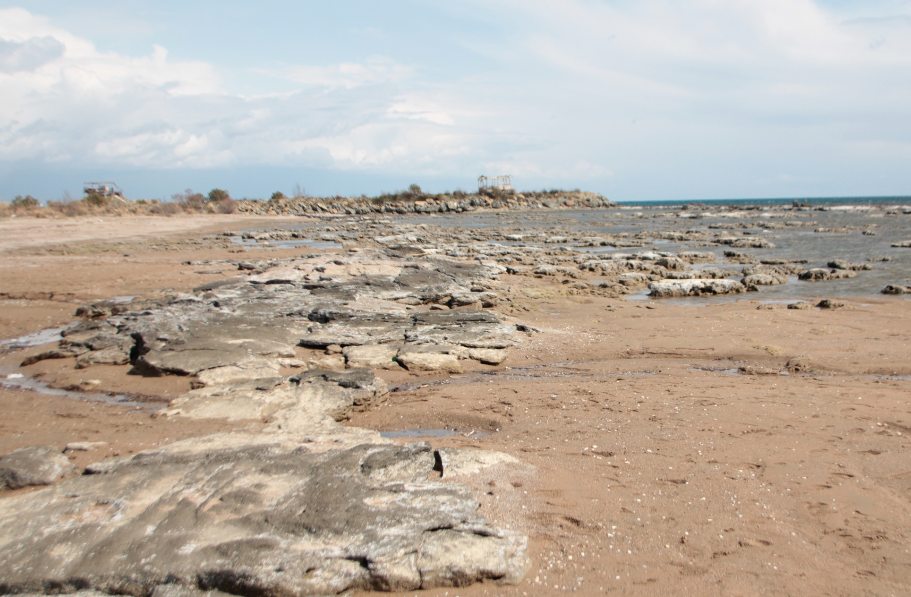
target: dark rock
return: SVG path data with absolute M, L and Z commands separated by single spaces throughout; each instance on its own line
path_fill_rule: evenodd
M 813 268 L 797 274 L 800 280 L 813 282 L 818 281 L 827 281 L 832 279 L 832 272 L 823 268 Z
M 66 348 L 49 350 L 26 358 L 21 362 L 20 366 L 25 367 L 44 360 L 70 358 L 77 357 L 87 352 L 87 348 L 80 346 L 75 346 Z
M 804 373 L 812 370 L 811 364 L 808 358 L 803 356 L 799 356 L 789 360 L 786 365 L 787 370 L 792 373 Z
M 845 307 L 846 303 L 841 301 L 837 301 L 832 299 L 822 299 L 816 306 L 822 309 L 835 309 Z
M 742 237 L 732 238 L 723 237 L 715 240 L 720 244 L 727 245 L 736 248 L 775 248 L 774 244 L 764 238 L 758 237 Z

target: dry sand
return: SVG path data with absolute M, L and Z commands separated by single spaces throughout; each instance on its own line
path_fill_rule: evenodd
M 566 592 L 677 595 L 899 595 L 911 593 L 911 461 L 908 457 L 911 428 L 911 326 L 907 299 L 872 296 L 837 310 L 763 308 L 749 296 L 720 306 L 681 306 L 563 295 L 559 284 L 518 277 L 506 283 L 538 286 L 537 298 L 522 299 L 521 319 L 545 332 L 528 339 L 499 368 L 482 367 L 461 377 L 379 371 L 396 390 L 382 407 L 355 416 L 350 424 L 382 430 L 458 428 L 463 434 L 431 439 L 434 446 L 471 446 L 506 451 L 532 466 L 506 475 L 479 476 L 472 481 L 485 517 L 529 535 L 533 567 L 518 587 L 486 585 L 423 592 L 429 595 L 552 595 Z M 264 221 L 231 217 L 123 218 L 110 229 L 117 239 L 91 240 L 97 221 L 67 221 L 51 232 L 40 219 L 0 221 L 0 338 L 10 338 L 71 321 L 78 305 L 101 298 L 179 291 L 234 273 L 198 274 L 184 260 L 237 258 L 230 247 L 186 242 L 208 231 L 254 227 Z M 106 441 L 107 445 L 71 456 L 81 465 L 114 453 L 124 454 L 182 437 L 231 428 L 229 423 L 165 420 L 129 407 L 46 396 L 24 391 L 0 390 L 5 416 L 0 426 L 0 453 L 41 442 L 62 448 L 73 441 Z M 42 362 L 20 371 L 58 385 L 166 398 L 187 390 L 186 379 L 129 377 L 121 366 L 75 370 L 70 359 Z M 13 371 L 30 350 L 0 354 L 4 374 Z M 249 251 L 252 256 L 292 256 L 301 251 Z M 786 364 L 799 360 L 800 371 L 781 376 Z

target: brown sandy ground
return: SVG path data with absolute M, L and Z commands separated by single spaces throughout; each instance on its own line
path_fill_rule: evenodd
M 428 595 L 553 595 L 571 592 L 658 595 L 899 595 L 911 593 L 911 465 L 909 461 L 911 350 L 908 300 L 875 297 L 835 310 L 762 309 L 750 296 L 724 305 L 691 307 L 564 295 L 557 283 L 504 277 L 504 285 L 537 284 L 533 292 L 514 291 L 514 313 L 545 332 L 528 338 L 499 368 L 482 367 L 458 377 L 380 371 L 394 390 L 383 407 L 353 416 L 350 424 L 384 430 L 451 428 L 461 433 L 431 440 L 434 446 L 475 446 L 514 454 L 533 467 L 478 475 L 472 481 L 484 515 L 501 525 L 529 534 L 533 567 L 519 587 L 480 585 L 423 592 Z M 8 338 L 70 321 L 75 307 L 91 299 L 186 289 L 220 276 L 196 274 L 181 261 L 238 257 L 226 247 L 183 244 L 179 250 L 152 250 L 139 244 L 126 259 L 122 253 L 98 252 L 77 255 L 37 254 L 0 255 L 0 293 L 23 295 L 0 302 L 0 337 Z M 0 453 L 39 442 L 62 447 L 73 441 L 107 441 L 98 451 L 73 453 L 79 465 L 113 453 L 128 453 L 181 437 L 231 428 L 219 422 L 165 420 L 130 408 L 4 389 Z M 63 359 L 20 370 L 56 383 L 165 398 L 184 391 L 186 380 L 127 377 L 121 367 L 96 367 L 79 371 Z M 11 372 L 29 350 L 0 355 L 0 367 Z M 250 251 L 253 257 L 300 254 L 290 251 Z M 799 371 L 783 376 L 788 362 L 800 357 Z M 169 232 L 174 237 L 200 233 L 186 229 Z M 220 224 L 246 229 L 248 221 Z

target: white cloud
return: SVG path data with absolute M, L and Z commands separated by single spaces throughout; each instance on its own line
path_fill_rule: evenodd
M 254 164 L 452 176 L 501 171 L 550 184 L 584 185 L 587 180 L 652 189 L 675 189 L 675 178 L 706 194 L 754 182 L 764 188 L 825 179 L 824 172 L 858 170 L 866 159 L 907 161 L 911 126 L 911 36 L 906 35 L 910 18 L 904 15 L 843 15 L 824 10 L 811 0 L 641 0 L 634 2 L 519 0 L 463 0 L 452 6 L 471 15 L 484 6 L 487 22 L 509 24 L 497 35 L 460 31 L 460 42 L 484 65 L 458 77 L 435 69 L 418 46 L 404 61 L 378 56 L 334 64 L 273 64 L 253 71 L 282 80 L 282 91 L 243 96 L 231 92 L 223 81 L 237 75 L 203 62 L 171 59 L 163 47 L 139 57 L 99 51 L 91 42 L 22 9 L 0 10 L 0 158 L 161 168 L 229 167 Z
M 19 42 L 0 40 L 0 72 L 7 73 L 13 73 L 21 71 L 33 71 L 47 63 L 58 58 L 63 54 L 65 47 L 60 41 L 50 36 L 35 37 Z
M 228 93 L 215 67 L 202 62 L 170 60 L 166 49 L 156 46 L 149 56 L 133 57 L 98 51 L 90 41 L 48 24 L 47 20 L 21 9 L 0 10 L 0 86 L 5 90 L 0 99 L 0 160 L 29 158 L 58 162 L 161 168 L 201 168 L 256 164 L 352 168 L 394 166 L 405 168 L 427 160 L 427 151 L 448 151 L 426 126 L 451 126 L 455 123 L 445 106 L 428 95 L 408 91 L 401 85 L 414 77 L 414 69 L 377 55 L 362 62 L 324 66 L 290 65 L 259 71 L 300 84 L 298 91 L 245 96 Z
M 356 63 L 344 63 L 322 67 L 309 65 L 285 65 L 279 68 L 265 69 L 260 69 L 259 72 L 309 86 L 315 86 L 333 89 L 337 88 L 352 89 L 359 86 L 402 82 L 413 74 L 413 69 L 396 63 L 391 59 L 380 56 L 374 56 L 367 59 L 364 64 Z

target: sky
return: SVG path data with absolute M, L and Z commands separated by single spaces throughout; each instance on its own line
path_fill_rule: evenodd
M 574 188 L 599 192 L 615 201 L 911 195 L 911 0 L 416 0 L 312 2 L 238 1 L 43 0 L 0 2 L 0 201 L 28 193 L 44 201 L 80 197 L 84 181 L 115 181 L 129 198 L 167 198 L 186 189 L 226 188 L 234 198 L 267 198 L 277 190 L 290 195 L 297 184 L 312 195 L 374 195 L 420 185 L 425 191 L 474 190 L 480 175 L 512 174 L 517 189 Z

